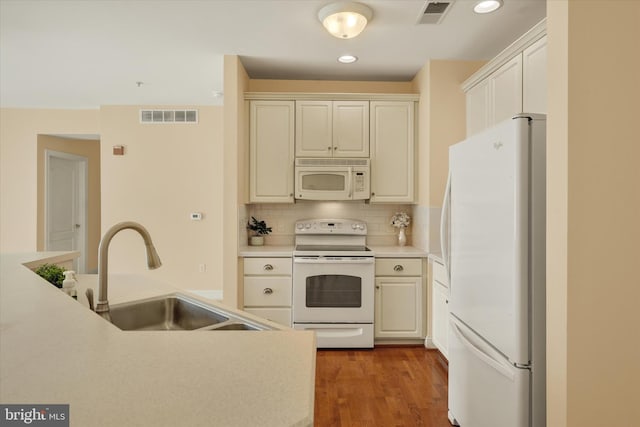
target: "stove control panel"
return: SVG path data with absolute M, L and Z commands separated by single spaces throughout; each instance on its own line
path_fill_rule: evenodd
M 365 222 L 357 220 L 347 219 L 307 219 L 307 220 L 298 220 L 295 225 L 295 235 L 302 235 L 313 234 L 317 235 L 328 234 L 353 235 L 367 235 L 367 227 Z

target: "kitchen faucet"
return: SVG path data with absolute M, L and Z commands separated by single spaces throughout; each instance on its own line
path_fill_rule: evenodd
M 132 229 L 138 232 L 144 240 L 146 249 L 147 263 L 149 269 L 155 269 L 161 266 L 162 264 L 154 246 L 149 233 L 143 226 L 135 222 L 128 221 L 116 224 L 109 229 L 104 235 L 101 240 L 99 245 L 98 288 L 98 300 L 94 311 L 107 320 L 111 321 L 107 296 L 108 284 L 108 251 L 109 245 L 113 237 L 119 232 L 126 229 Z

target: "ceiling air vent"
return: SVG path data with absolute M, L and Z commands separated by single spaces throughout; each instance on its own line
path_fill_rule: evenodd
M 439 24 L 453 4 L 454 0 L 444 1 L 438 1 L 430 0 L 425 3 L 417 20 L 417 24 Z
M 140 110 L 140 123 L 147 124 L 156 124 L 179 123 L 198 123 L 198 110 L 144 110 Z

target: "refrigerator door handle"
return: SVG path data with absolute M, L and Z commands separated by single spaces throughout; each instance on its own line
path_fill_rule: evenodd
M 451 192 L 451 172 L 449 171 L 445 190 L 443 204 L 441 212 L 440 235 L 440 240 L 443 263 L 447 274 L 449 289 L 451 289 L 451 278 L 449 248 L 450 218 Z
M 451 326 L 454 332 L 462 344 L 477 357 L 477 358 L 493 368 L 498 372 L 511 381 L 515 381 L 515 376 L 512 370 L 513 366 L 496 359 L 475 345 L 468 339 L 455 321 L 451 319 Z

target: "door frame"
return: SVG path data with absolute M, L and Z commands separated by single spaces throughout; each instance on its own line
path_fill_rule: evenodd
M 81 235 L 76 240 L 78 244 L 78 248 L 73 249 L 80 252 L 80 257 L 74 260 L 74 270 L 78 273 L 84 273 L 86 270 L 86 253 L 88 245 L 88 219 L 87 215 L 88 209 L 88 158 L 83 156 L 53 150 L 45 149 L 44 192 L 44 250 L 50 250 L 50 245 L 49 236 L 50 208 L 51 198 L 49 186 L 51 182 L 49 175 L 49 170 L 51 158 L 59 158 L 74 161 L 78 170 L 78 192 L 79 196 L 78 207 L 78 216 L 82 225 L 80 231 Z

